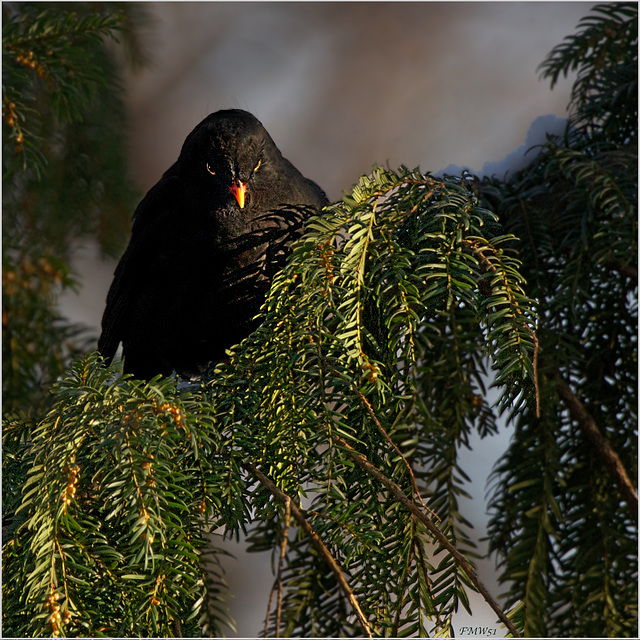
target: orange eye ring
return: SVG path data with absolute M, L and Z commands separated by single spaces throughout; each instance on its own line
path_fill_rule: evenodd
M 212 175 L 215 175 L 215 173 L 214 171 L 210 169 L 209 163 L 207 163 L 206 166 L 207 171 Z

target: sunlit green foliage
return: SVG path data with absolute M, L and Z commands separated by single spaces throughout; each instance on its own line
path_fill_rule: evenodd
M 459 551 L 470 553 L 469 526 L 458 510 L 465 476 L 456 456 L 474 428 L 491 429 L 483 382 L 483 359 L 491 357 L 505 404 L 521 407 L 534 400 L 531 364 L 533 341 L 531 307 L 509 247 L 514 238 L 503 235 L 494 215 L 479 206 L 466 178 L 441 181 L 418 171 L 374 171 L 346 197 L 309 222 L 285 269 L 277 275 L 264 311 L 264 323 L 203 381 L 179 390 L 172 379 L 144 384 L 112 375 L 92 357 L 78 363 L 69 377 L 55 387 L 55 407 L 36 430 L 26 463 L 30 467 L 22 509 L 24 524 L 4 553 L 12 580 L 5 598 L 21 599 L 21 613 L 10 621 L 10 629 L 31 635 L 52 633 L 118 635 L 195 633 L 205 598 L 204 575 L 197 561 L 208 525 L 240 533 L 254 520 L 251 538 L 254 548 L 273 548 L 281 544 L 285 508 L 251 469 L 257 468 L 296 504 L 345 577 L 372 634 L 400 635 L 450 630 L 452 613 L 467 603 L 468 576 L 417 519 L 344 451 L 345 441 L 413 499 Z M 268 623 L 274 633 L 277 617 L 282 633 L 294 635 L 360 635 L 368 630 L 353 616 L 351 604 L 324 558 L 290 517 L 291 538 L 282 565 L 282 595 Z M 209 628 L 218 631 L 226 619 L 208 615 Z M 57 594 L 61 618 L 52 618 L 52 594 Z

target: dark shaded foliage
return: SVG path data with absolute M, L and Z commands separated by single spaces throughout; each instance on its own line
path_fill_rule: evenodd
M 107 254 L 120 251 L 132 211 L 133 193 L 126 177 L 125 150 L 127 135 L 116 62 L 104 39 L 116 37 L 125 15 L 111 4 L 98 11 L 89 4 L 55 5 L 36 3 L 3 3 L 3 407 L 6 413 L 28 410 L 35 417 L 42 411 L 47 385 L 63 373 L 70 359 L 86 351 L 90 342 L 82 327 L 72 325 L 58 313 L 56 301 L 63 290 L 75 287 L 77 279 L 70 266 L 72 255 L 81 240 L 95 239 Z M 131 7 L 119 7 L 135 15 Z
M 579 73 L 572 94 L 570 117 L 565 137 L 549 139 L 534 162 L 505 182 L 485 180 L 479 191 L 498 213 L 506 229 L 519 238 L 517 246 L 528 295 L 537 301 L 539 353 L 540 417 L 527 407 L 512 416 L 516 426 L 512 445 L 494 473 L 493 518 L 490 529 L 491 548 L 502 553 L 505 580 L 511 580 L 508 602 L 524 601 L 528 611 L 526 632 L 539 636 L 635 636 L 637 632 L 637 496 L 634 503 L 637 461 L 637 4 L 598 5 L 580 24 L 577 33 L 555 48 L 542 66 L 543 76 L 554 82 L 570 69 Z M 606 457 L 616 456 L 623 474 L 615 474 Z

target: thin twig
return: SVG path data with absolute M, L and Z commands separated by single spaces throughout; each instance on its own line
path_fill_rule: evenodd
M 283 539 L 281 545 L 280 554 L 276 578 L 270 592 L 265 620 L 264 637 L 268 637 L 268 627 L 274 593 L 278 593 L 276 608 L 275 637 L 279 639 L 283 595 L 282 574 L 282 569 L 286 555 L 286 550 L 288 542 L 288 535 L 290 520 L 290 505 L 291 501 L 288 497 L 285 504 L 285 516 L 283 526 Z
M 285 504 L 289 501 L 291 513 L 295 519 L 305 532 L 320 555 L 326 561 L 351 605 L 368 637 L 372 638 L 371 628 L 339 566 L 328 549 L 305 518 L 295 503 L 283 492 L 263 473 L 252 463 L 246 462 L 241 465 L 251 473 L 281 502 Z
M 637 524 L 638 520 L 638 496 L 628 474 L 617 453 L 606 438 L 602 435 L 595 421 L 559 373 L 556 376 L 558 392 L 568 409 L 571 416 L 577 423 L 580 428 L 593 445 L 596 452 L 599 456 L 618 487 L 623 498 L 628 505 L 632 516 Z
M 617 271 L 626 277 L 632 280 L 637 282 L 638 278 L 638 270 L 631 265 L 624 264 L 619 261 L 611 260 L 605 261 L 605 265 Z
M 354 384 L 353 388 L 356 393 L 364 403 L 378 428 L 385 438 L 387 440 L 404 463 L 410 475 L 415 493 L 423 507 L 436 518 L 440 520 L 439 516 L 426 506 L 421 496 L 414 473 L 409 463 L 398 447 L 391 439 L 379 421 L 370 403 L 357 387 Z
M 288 497 L 285 504 L 285 516 L 283 530 L 283 540 L 281 546 L 281 550 L 276 581 L 277 585 L 278 598 L 276 612 L 276 637 L 279 637 L 281 618 L 283 594 L 282 571 L 286 555 L 286 551 L 288 539 L 290 520 L 290 511 L 291 499 Z
M 270 592 L 267 606 L 267 610 L 265 618 L 264 629 L 264 638 L 268 637 L 268 633 L 269 619 L 271 612 L 273 597 L 275 593 L 276 586 L 274 581 L 274 584 L 271 589 Z
M 406 497 L 402 489 L 382 473 L 364 457 L 339 436 L 333 434 L 332 438 L 358 466 L 378 480 L 416 517 L 422 522 L 442 546 L 448 551 L 501 621 L 514 637 L 521 637 L 516 628 L 493 598 L 477 576 L 472 566 L 460 552 L 453 546 L 442 532 L 413 501 Z
M 539 343 L 536 331 L 530 330 L 530 334 L 534 342 L 533 365 L 533 379 L 535 391 L 536 415 L 537 419 L 541 417 L 541 398 L 539 386 L 538 369 L 539 347 Z

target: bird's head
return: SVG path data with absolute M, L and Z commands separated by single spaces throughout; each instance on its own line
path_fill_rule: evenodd
M 229 198 L 231 206 L 235 203 L 240 209 L 252 207 L 263 192 L 280 157 L 280 153 L 275 144 L 263 126 L 253 115 L 241 110 L 223 110 L 210 115 L 197 126 L 186 139 L 178 163 L 182 174 L 186 173 L 208 187 L 207 191 L 214 191 L 222 198 Z

